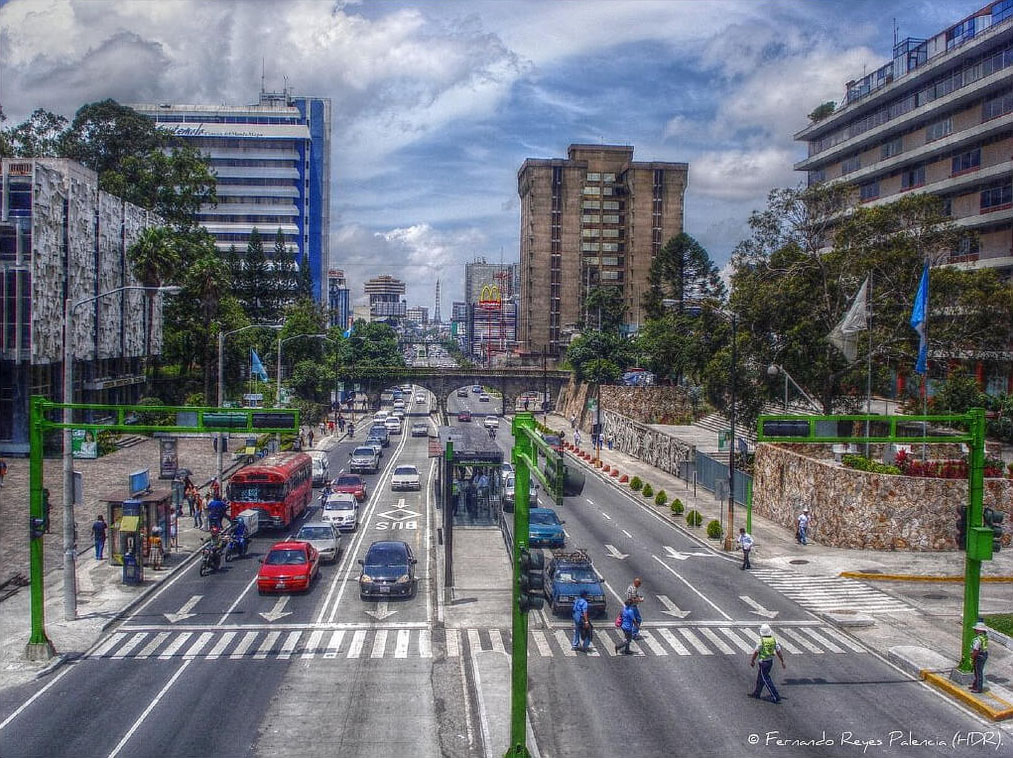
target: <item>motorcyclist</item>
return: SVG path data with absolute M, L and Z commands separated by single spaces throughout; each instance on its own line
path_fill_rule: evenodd
M 216 568 L 221 565 L 221 559 L 225 546 L 222 536 L 220 527 L 212 526 L 210 530 L 210 536 L 204 545 L 204 549 L 208 551 L 212 565 Z
M 333 492 L 329 481 L 323 488 L 320 493 L 319 500 L 321 505 L 325 503 L 327 499 Z
M 489 427 L 488 431 L 490 438 L 491 439 L 495 439 L 496 435 L 496 428 L 494 427 Z
M 210 527 L 213 529 L 217 527 L 220 530 L 222 526 L 222 519 L 226 516 L 227 504 L 220 496 L 216 496 L 208 503 L 207 508 Z
M 349 438 L 355 437 L 354 436 L 354 430 L 355 428 L 353 423 L 349 423 L 348 426 L 348 430 Z
M 235 523 L 232 529 L 231 539 L 236 549 L 235 551 L 241 554 L 245 554 L 245 547 L 247 540 L 247 530 L 246 523 L 242 518 L 238 518 Z

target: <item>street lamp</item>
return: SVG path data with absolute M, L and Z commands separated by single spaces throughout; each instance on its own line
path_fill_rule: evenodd
M 74 351 L 72 341 L 72 318 L 77 309 L 102 298 L 128 291 L 144 291 L 172 295 L 179 294 L 183 289 L 177 285 L 160 286 L 126 285 L 75 301 L 67 297 L 64 302 L 63 367 L 63 401 L 65 405 L 63 412 L 63 469 L 64 547 L 64 608 L 65 620 L 76 620 L 76 531 L 75 527 L 72 434 L 73 412 L 69 406 L 73 403 L 73 369 Z
M 788 400 L 788 392 L 789 382 L 802 397 L 818 412 L 822 412 L 822 409 L 817 402 L 802 389 L 783 366 L 776 364 L 770 364 L 767 369 L 768 376 L 775 377 L 779 374 L 784 374 L 784 412 L 787 413 L 789 405 Z
M 217 406 L 221 408 L 224 401 L 224 341 L 226 336 L 254 328 L 282 329 L 282 324 L 252 324 L 225 332 L 219 331 L 218 338 L 218 391 Z M 216 469 L 217 475 L 216 480 L 220 487 L 223 469 L 223 433 L 218 431 L 216 450 Z
M 728 472 L 729 489 L 727 529 L 724 542 L 724 550 L 729 553 L 733 548 L 734 530 L 735 468 L 734 464 L 736 440 L 735 436 L 736 414 L 737 347 L 737 314 L 733 312 L 728 312 L 724 314 L 730 317 L 732 328 L 731 364 L 730 373 L 731 384 L 730 393 L 730 438 Z
M 279 332 L 277 352 L 276 400 L 276 404 L 280 405 L 282 358 L 282 345 L 286 342 L 297 338 L 304 337 L 322 339 L 337 345 L 338 343 L 325 334 L 296 334 L 282 339 Z M 337 385 L 337 372 L 335 378 L 336 385 L 335 388 L 335 400 L 338 400 Z

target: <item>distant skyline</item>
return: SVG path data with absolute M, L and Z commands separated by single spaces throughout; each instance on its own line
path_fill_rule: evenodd
M 94 101 L 246 104 L 256 102 L 263 78 L 265 88 L 333 99 L 331 267 L 345 270 L 354 303 L 366 302 L 362 284 L 371 277 L 387 273 L 407 282 L 406 302 L 434 310 L 436 278 L 442 279 L 442 312 L 449 319 L 450 303 L 464 298 L 464 265 L 480 256 L 493 263 L 518 261 L 519 214 L 516 175 L 525 158 L 564 158 L 570 143 L 633 144 L 635 160 L 688 162 L 685 227 L 723 268 L 736 244 L 747 236 L 749 212 L 763 208 L 770 188 L 797 185 L 803 177 L 791 169 L 806 150 L 792 139 L 819 103 L 842 99 L 845 83 L 887 62 L 896 37 L 929 37 L 987 4 L 982 0 L 826 0 L 642 0 L 569 2 L 542 0 L 442 0 L 435 2 L 285 0 L 0 0 L 0 102 L 11 126 L 40 106 L 70 118 L 81 105 Z

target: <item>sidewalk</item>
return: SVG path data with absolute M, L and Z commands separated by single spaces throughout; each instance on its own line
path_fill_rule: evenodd
M 964 554 L 952 552 L 896 552 L 842 549 L 824 546 L 812 541 L 806 547 L 797 543 L 791 531 L 753 513 L 751 533 L 755 540 L 752 562 L 755 568 L 780 569 L 811 578 L 846 575 L 874 584 L 875 588 L 908 601 L 902 594 L 914 583 L 923 588 L 942 577 L 956 577 L 963 584 Z M 708 540 L 704 526 L 715 518 L 725 526 L 728 501 L 717 501 L 711 492 L 693 485 L 623 453 L 605 448 L 600 451 L 601 469 L 577 456 L 571 443 L 567 450 L 568 456 L 583 465 L 586 475 L 599 477 L 696 539 L 702 545 L 723 553 L 723 540 Z M 823 614 L 827 621 L 844 627 L 899 666 L 922 678 L 933 671 L 956 667 L 961 643 L 960 606 L 941 613 L 876 614 L 872 619 L 856 608 L 849 614 Z M 998 552 L 994 560 L 982 563 L 982 595 L 999 598 L 999 607 L 1013 611 L 1013 549 Z M 618 480 L 623 475 L 650 483 L 655 493 L 664 488 L 670 502 L 676 496 L 684 503 L 686 512 L 694 508 L 702 515 L 702 528 L 688 528 L 684 516 L 674 517 L 668 505 L 658 506 Z M 1013 683 L 1013 652 L 991 633 L 992 641 L 986 675 L 1001 682 Z M 565 434 L 572 444 L 572 432 L 568 419 L 550 412 L 546 425 Z M 1001 696 L 1013 717 L 1013 690 L 992 683 L 993 691 Z M 736 505 L 734 533 L 746 522 L 746 508 Z M 593 457 L 594 452 L 588 440 L 583 440 L 579 450 Z M 972 693 L 960 698 L 967 706 Z M 619 475 L 604 473 L 605 466 Z M 957 696 L 935 681 L 937 687 Z M 630 501 L 617 497 L 616 504 Z

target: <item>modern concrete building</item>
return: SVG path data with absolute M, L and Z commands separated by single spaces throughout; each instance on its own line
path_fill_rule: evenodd
M 544 352 L 560 358 L 570 338 L 585 318 L 584 304 L 588 290 L 600 286 L 619 288 L 631 315 L 644 290 L 651 262 L 666 242 L 684 230 L 684 196 L 688 175 L 687 163 L 655 162 L 633 162 L 633 146 L 570 144 L 567 159 L 526 159 L 518 173 L 518 190 L 521 203 L 520 248 L 520 290 L 517 339 L 523 352 Z
M 405 283 L 389 275 L 382 275 L 367 281 L 364 286 L 365 291 L 369 298 L 370 322 L 384 321 L 394 325 L 403 321 L 406 317 L 407 307 L 403 297 L 406 290 Z
M 429 322 L 428 311 L 428 307 L 424 306 L 413 306 L 406 309 L 406 320 L 420 326 L 426 326 Z
M 328 322 L 331 327 L 338 326 L 344 330 L 350 326 L 352 314 L 351 310 L 350 293 L 343 270 L 330 269 L 327 276 L 328 288 Z
M 518 293 L 519 287 L 519 263 L 488 263 L 485 258 L 477 257 L 474 261 L 465 264 L 465 301 L 470 304 L 478 303 L 483 288 L 495 286 L 504 300 L 508 299 Z
M 935 263 L 971 268 L 995 267 L 1006 276 L 1013 276 L 1013 63 L 1013 0 L 998 0 L 928 39 L 905 39 L 895 45 L 890 60 L 872 72 L 846 84 L 844 98 L 829 115 L 810 124 L 794 136 L 808 145 L 808 157 L 794 167 L 807 173 L 809 183 L 845 181 L 856 185 L 855 203 L 872 206 L 894 201 L 907 192 L 938 194 L 956 225 L 967 233 L 960 245 Z
M 203 105 L 158 103 L 130 105 L 133 109 L 154 119 L 161 128 L 208 154 L 218 180 L 216 205 L 202 207 L 199 222 L 215 237 L 218 247 L 224 251 L 232 245 L 244 252 L 251 232 L 256 226 L 269 250 L 278 229 L 282 230 L 295 263 L 299 266 L 307 252 L 316 300 L 325 302 L 329 243 L 331 103 L 329 99 L 262 92 L 256 105 Z
M 62 403 L 65 305 L 71 299 L 70 353 L 74 361 L 74 402 L 129 404 L 141 399 L 147 358 L 162 351 L 161 298 L 156 298 L 153 310 L 148 311 L 144 291 L 115 291 L 125 286 L 141 286 L 128 264 L 127 251 L 145 228 L 161 223 L 158 217 L 99 189 L 96 173 L 68 159 L 29 159 L 3 158 L 0 162 L 0 418 L 0 454 L 28 454 L 29 396 L 41 395 Z

